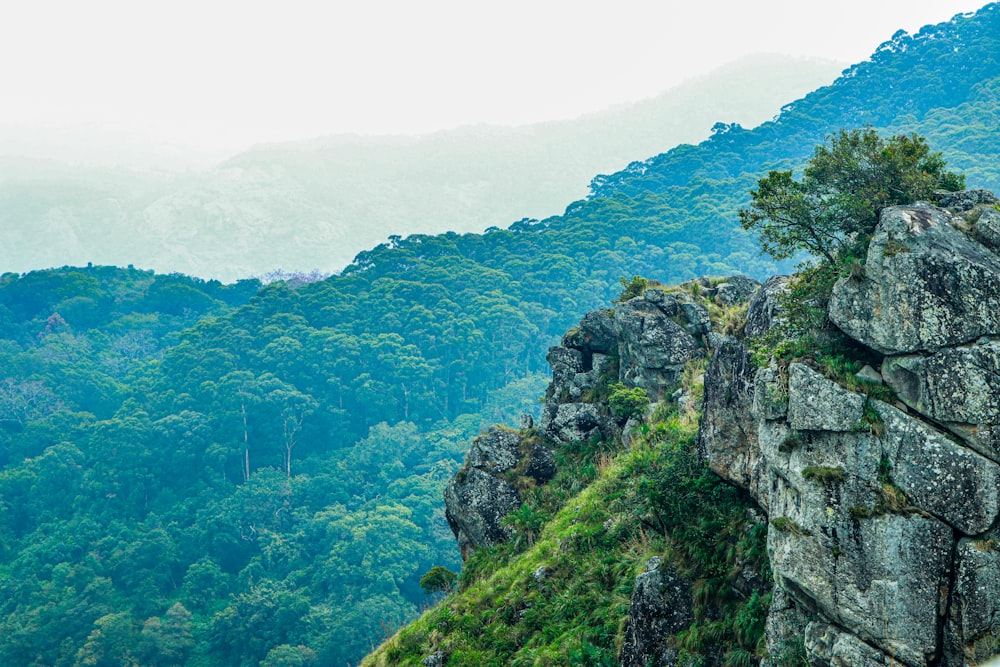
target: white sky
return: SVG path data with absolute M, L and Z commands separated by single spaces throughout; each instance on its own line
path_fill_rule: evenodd
M 256 142 L 307 138 L 334 133 L 416 133 L 476 122 L 515 124 L 570 117 L 659 93 L 677 83 L 749 53 L 774 52 L 853 62 L 863 59 L 900 27 L 911 31 L 981 7 L 985 0 L 705 0 L 680 3 L 673 0 L 504 0 L 488 4 L 475 0 L 273 0 L 29 0 L 4 3 L 0 17 L 0 124 L 52 129 L 69 125 L 197 150 L 233 152 Z

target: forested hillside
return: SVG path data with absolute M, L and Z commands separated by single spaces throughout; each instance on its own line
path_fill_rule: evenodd
M 142 273 L 145 287 L 128 286 L 132 273 L 93 268 L 5 277 L 2 301 L 4 387 L 43 398 L 21 417 L 3 422 L 4 466 L 0 480 L 0 663 L 29 665 L 118 664 L 341 664 L 354 661 L 426 603 L 418 579 L 432 564 L 459 565 L 439 495 L 482 425 L 538 408 L 546 348 L 583 314 L 619 293 L 619 277 L 640 274 L 669 283 L 704 274 L 744 273 L 761 278 L 775 270 L 739 225 L 736 211 L 767 169 L 799 166 L 825 136 L 841 127 L 870 123 L 882 132 L 920 131 L 973 186 L 997 187 L 996 160 L 976 158 L 996 152 L 1000 87 L 1000 8 L 994 4 L 971 16 L 895 38 L 840 80 L 787 107 L 779 119 L 751 131 L 723 124 L 699 146 L 686 145 L 594 181 L 592 197 L 571 204 L 563 215 L 476 234 L 411 235 L 360 253 L 342 275 L 293 289 L 284 284 L 224 286 Z M 141 352 L 113 352 L 134 328 Z

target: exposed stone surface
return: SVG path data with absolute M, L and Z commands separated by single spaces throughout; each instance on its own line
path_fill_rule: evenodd
M 676 384 L 686 362 L 701 354 L 697 341 L 683 326 L 673 319 L 683 315 L 680 302 L 666 294 L 659 302 L 654 303 L 642 297 L 632 299 L 615 309 L 614 322 L 619 342 L 618 346 L 620 361 L 619 378 L 625 385 L 643 388 L 653 402 L 662 399 L 666 390 Z
M 869 252 L 865 277 L 841 280 L 836 287 L 829 315 L 850 337 L 890 356 L 881 361 L 881 373 L 869 366 L 857 376 L 871 385 L 888 384 L 914 413 L 869 398 L 853 392 L 800 363 L 752 368 L 745 341 L 762 336 L 782 320 L 779 299 L 787 280 L 773 278 L 750 300 L 745 340 L 728 339 L 715 347 L 706 377 L 704 413 L 698 443 L 714 471 L 748 490 L 769 515 L 768 549 L 776 583 L 766 631 L 771 656 L 804 637 L 810 665 L 961 665 L 978 663 L 1000 647 L 1000 561 L 990 540 L 1000 512 L 1000 466 L 988 457 L 1000 458 L 1000 336 L 994 332 L 1000 320 L 1000 258 L 955 227 L 949 213 L 930 206 L 890 208 L 883 216 Z M 989 208 L 978 219 L 992 219 Z M 805 618 L 815 620 L 803 633 Z
M 778 582 L 799 605 L 850 630 L 858 638 L 911 665 L 926 665 L 937 651 L 937 627 L 941 592 L 948 588 L 951 562 L 952 531 L 934 518 L 886 514 L 858 521 L 852 520 L 842 505 L 829 506 L 833 515 L 826 517 L 826 507 L 814 505 L 803 498 L 804 511 L 796 512 L 788 501 L 775 509 L 810 533 L 802 535 L 774 529 L 774 514 L 767 543 Z M 790 502 L 796 494 L 792 491 L 780 495 Z
M 698 452 L 707 459 L 711 468 L 719 475 L 753 492 L 761 484 L 767 485 L 767 477 L 763 470 L 764 463 L 760 454 L 756 429 L 750 414 L 754 396 L 754 368 L 744 342 L 729 337 L 715 350 L 706 372 L 703 415 L 700 424 L 697 442 Z M 753 493 L 763 507 L 767 507 L 767 493 Z
M 447 661 L 447 656 L 441 651 L 437 651 L 421 660 L 424 667 L 444 667 Z
M 556 474 L 553 452 L 542 444 L 528 440 L 520 433 L 506 428 L 494 427 L 474 440 L 465 464 L 447 486 L 444 493 L 447 522 L 455 535 L 464 560 L 474 549 L 495 545 L 510 538 L 511 530 L 502 524 L 503 518 L 522 504 L 518 490 L 502 476 L 519 472 L 541 484 L 549 480 Z
M 982 336 L 1000 333 L 1000 258 L 952 226 L 949 212 L 927 205 L 885 208 L 869 247 L 864 278 L 844 277 L 835 284 L 829 307 L 829 318 L 850 337 L 885 354 L 905 354 L 967 343 Z
M 598 310 L 585 314 L 579 325 L 563 336 L 562 344 L 564 347 L 571 348 L 586 352 L 606 354 L 616 347 L 617 343 L 613 320 L 609 310 Z
M 863 642 L 853 635 L 844 632 L 832 625 L 814 621 L 805 628 L 805 645 L 810 667 L 856 667 L 895 666 L 901 664 L 895 658 L 882 652 Z
M 568 444 L 576 442 L 585 442 L 597 435 L 611 439 L 617 432 L 617 427 L 612 419 L 602 414 L 593 403 L 565 403 L 554 405 L 546 405 L 542 413 L 541 429 L 545 437 L 557 443 Z
M 725 279 L 725 281 L 717 285 L 715 289 L 715 299 L 722 305 L 728 307 L 747 302 L 760 289 L 761 284 L 755 280 L 742 276 L 732 276 Z
M 860 371 L 855 374 L 856 377 L 863 382 L 875 385 L 880 385 L 884 384 L 884 379 L 880 372 L 876 370 L 867 364 L 862 367 Z
M 759 419 L 774 420 L 786 418 L 788 411 L 788 390 L 782 380 L 781 374 L 777 369 L 769 367 L 757 370 L 754 383 L 752 414 Z
M 967 535 L 976 535 L 988 529 L 996 520 L 1000 506 L 1000 468 L 997 464 L 974 452 L 953 442 L 932 427 L 909 417 L 898 409 L 875 401 L 874 406 L 884 423 L 883 456 L 892 462 L 892 479 L 915 505 L 940 518 Z
M 1000 652 L 1000 551 L 997 536 L 994 532 L 987 538 L 975 540 L 965 538 L 959 542 L 956 554 L 956 575 L 945 638 L 946 658 L 943 664 L 954 667 L 965 664 L 979 664 Z
M 749 340 L 762 336 L 774 326 L 780 322 L 780 315 L 781 307 L 779 303 L 779 297 L 787 291 L 789 276 L 773 276 L 766 281 L 750 300 L 748 306 L 745 336 Z
M 803 364 L 794 363 L 789 366 L 788 409 L 788 423 L 795 430 L 849 431 L 858 429 L 864 405 L 864 397 L 844 389 Z
M 788 595 L 781 586 L 774 586 L 771 603 L 765 625 L 766 650 L 770 658 L 761 662 L 761 667 L 775 667 L 782 664 L 781 660 L 791 652 L 797 640 L 801 639 L 808 621 L 805 614 Z
M 553 450 L 540 444 L 535 444 L 531 449 L 524 471 L 525 476 L 532 478 L 537 483 L 542 484 L 551 480 L 557 472 Z
M 490 473 L 496 474 L 515 468 L 520 457 L 519 448 L 522 439 L 517 432 L 500 428 L 493 428 L 474 440 L 468 455 L 468 465 Z
M 995 436 L 1000 424 L 1000 341 L 993 339 L 983 339 L 971 345 L 943 349 L 929 356 L 913 355 L 887 358 L 883 364 L 883 371 L 886 381 L 906 405 L 935 421 L 944 425 L 979 452 L 995 460 L 1000 460 L 1000 441 Z
M 659 558 L 653 557 L 647 563 L 647 571 L 637 577 L 631 600 L 621 655 L 621 667 L 645 667 L 649 665 L 674 665 L 676 656 L 665 642 L 670 636 L 690 625 L 694 619 L 691 589 L 689 584 L 670 569 L 661 568 Z
M 988 208 L 983 211 L 978 219 L 974 224 L 972 230 L 975 238 L 987 247 L 995 252 L 1000 250 L 1000 212 L 994 208 Z
M 971 210 L 978 205 L 985 204 L 993 204 L 998 202 L 997 198 L 993 193 L 988 190 L 980 188 L 954 192 L 949 192 L 943 191 L 934 193 L 940 206 L 946 208 L 959 212 Z
M 444 492 L 447 521 L 458 543 L 463 559 L 467 558 L 474 549 L 495 545 L 510 538 L 512 534 L 510 528 L 502 525 L 502 519 L 521 504 L 518 492 L 510 483 L 477 468 L 465 468 L 449 483 Z

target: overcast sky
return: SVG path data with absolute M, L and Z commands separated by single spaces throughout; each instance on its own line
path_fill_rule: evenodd
M 750 53 L 773 52 L 853 62 L 863 59 L 900 27 L 911 32 L 985 4 L 966 0 L 741 0 L 678 2 L 671 0 L 505 0 L 488 4 L 474 0 L 328 0 L 324 2 L 218 0 L 36 0 L 5 3 L 0 22 L 0 125 L 22 124 L 45 128 L 79 125 L 202 150 L 232 152 L 256 142 L 307 138 L 334 133 L 418 133 L 478 122 L 516 124 L 570 117 L 658 93 L 683 80 Z

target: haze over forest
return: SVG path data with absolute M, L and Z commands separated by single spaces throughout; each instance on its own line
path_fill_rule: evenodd
M 4 270 L 21 270 L 87 263 L 136 266 L 230 281 L 275 270 L 335 272 L 350 263 L 357 253 L 399 234 L 482 231 L 491 226 L 504 227 L 521 218 L 542 218 L 561 213 L 568 203 L 586 196 L 593 175 L 617 171 L 636 158 L 703 139 L 715 121 L 737 122 L 749 128 L 775 115 L 783 104 L 833 80 L 843 67 L 839 63 L 764 55 L 749 57 L 681 85 L 654 98 L 565 121 L 514 127 L 476 125 L 424 135 L 371 137 L 340 135 L 295 143 L 256 146 L 205 170 L 180 171 L 88 166 L 12 158 L 0 161 L 0 195 L 7 204 L 0 212 L 0 244 L 5 249 Z M 80 142 L 66 146 L 64 158 L 87 147 Z

